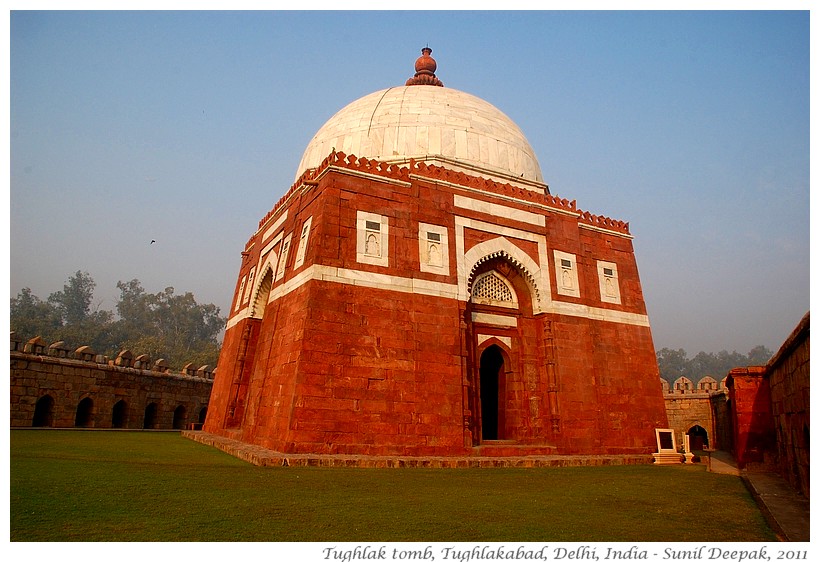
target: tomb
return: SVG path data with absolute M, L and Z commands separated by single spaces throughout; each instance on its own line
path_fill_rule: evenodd
M 579 210 L 576 202 L 552 195 L 534 152 L 520 128 L 491 103 L 441 84 L 430 49 L 424 49 L 407 84 L 369 94 L 341 109 L 315 135 L 306 148 L 290 189 L 261 220 L 244 246 L 204 432 L 288 454 L 442 456 L 647 455 L 656 450 L 656 428 L 668 426 L 652 338 L 628 223 Z

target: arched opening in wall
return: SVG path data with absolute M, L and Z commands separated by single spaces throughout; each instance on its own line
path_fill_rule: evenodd
M 50 395 L 46 394 L 39 399 L 36 403 L 32 424 L 33 427 L 53 427 L 53 422 L 54 400 Z
M 204 424 L 206 420 L 207 414 L 207 407 L 204 407 L 200 410 L 198 418 L 200 424 Z
M 158 409 L 157 404 L 152 402 L 146 406 L 144 417 L 144 421 L 143 426 L 144 429 L 156 429 L 157 421 L 157 417 Z
M 534 309 L 539 301 L 537 287 L 533 276 L 524 264 L 533 260 L 502 237 L 478 245 L 469 251 L 475 259 L 467 277 L 467 291 L 469 298 L 466 308 L 468 342 L 470 346 L 468 404 L 464 414 L 472 418 L 469 437 L 474 447 L 493 440 L 515 440 L 532 437 L 530 429 L 517 422 L 525 412 L 531 412 L 532 405 L 525 393 L 512 391 L 525 371 L 538 369 L 534 356 L 521 357 L 521 335 L 528 329 L 535 328 Z
M 491 345 L 480 356 L 480 391 L 481 413 L 481 435 L 483 440 L 496 440 L 504 438 L 503 431 L 504 424 L 503 415 L 503 375 L 504 359 L 499 346 Z
M 112 410 L 112 421 L 111 428 L 125 428 L 127 424 L 127 418 L 128 410 L 127 403 L 123 400 L 119 400 L 114 406 Z
M 708 432 L 700 425 L 696 425 L 688 430 L 687 434 L 690 439 L 690 450 L 696 451 L 700 451 L 709 446 Z
M 75 419 L 75 427 L 92 427 L 93 423 L 93 401 L 89 396 L 80 401 L 77 407 Z
M 273 270 L 268 267 L 254 295 L 251 311 L 251 317 L 261 319 L 264 315 L 265 309 L 267 305 L 273 281 Z
M 173 420 L 173 429 L 184 429 L 185 424 L 186 420 L 186 409 L 183 405 L 179 405 L 174 411 Z
M 235 363 L 232 367 L 233 371 L 228 407 L 225 414 L 224 427 L 228 429 L 235 429 L 241 426 L 247 406 L 247 394 L 256 359 L 256 346 L 252 344 L 258 336 L 261 328 L 261 320 L 264 316 L 271 290 L 274 272 L 272 268 L 268 265 L 259 284 L 253 295 L 250 318 L 243 328 Z

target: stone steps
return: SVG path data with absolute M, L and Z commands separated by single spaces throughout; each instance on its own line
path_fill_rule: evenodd
M 595 466 L 652 464 L 652 455 L 569 455 L 535 454 L 539 449 L 551 449 L 547 447 L 530 447 L 524 446 L 508 447 L 502 446 L 493 452 L 500 453 L 505 449 L 509 452 L 516 452 L 519 456 L 489 456 L 485 454 L 453 457 L 409 457 L 387 456 L 285 454 L 235 440 L 200 431 L 182 431 L 181 435 L 196 442 L 211 446 L 238 458 L 258 466 L 269 466 L 292 467 L 298 466 L 376 468 L 518 468 Z M 481 453 L 494 449 L 493 445 L 479 448 Z M 534 454 L 525 456 L 524 451 L 532 451 Z

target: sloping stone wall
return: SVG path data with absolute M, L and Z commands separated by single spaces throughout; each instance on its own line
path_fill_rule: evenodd
M 780 350 L 770 362 L 767 369 L 772 403 L 772 412 L 775 431 L 779 472 L 787 479 L 794 488 L 809 498 L 809 446 L 810 370 L 809 315 L 807 314 Z

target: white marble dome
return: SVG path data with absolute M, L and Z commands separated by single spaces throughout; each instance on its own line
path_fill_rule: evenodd
M 308 144 L 296 173 L 296 179 L 306 170 L 317 166 L 334 150 L 348 154 L 391 162 L 405 162 L 411 158 L 501 179 L 543 183 L 540 167 L 533 150 L 517 125 L 493 105 L 477 97 L 451 88 L 433 86 L 413 85 L 389 88 L 367 95 L 347 105 L 327 121 Z

